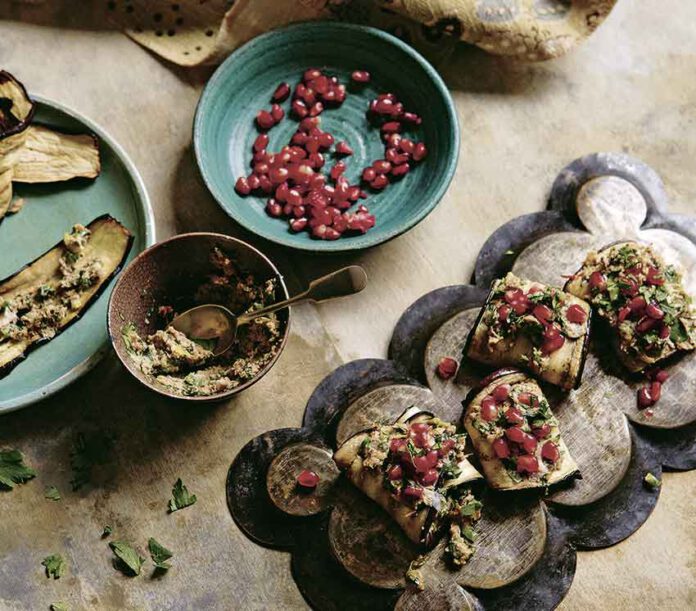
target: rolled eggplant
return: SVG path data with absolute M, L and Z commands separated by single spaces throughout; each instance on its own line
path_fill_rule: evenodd
M 684 289 L 681 275 L 675 267 L 667 264 L 651 247 L 630 240 L 610 245 L 598 252 L 590 251 L 580 270 L 571 277 L 565 287 L 568 292 L 590 302 L 601 317 L 608 322 L 614 331 L 612 342 L 621 361 L 632 372 L 638 372 L 680 351 L 696 349 L 696 314 L 691 305 L 691 298 Z
M 77 225 L 53 248 L 5 280 L 0 281 L 0 377 L 7 375 L 32 349 L 54 338 L 80 317 L 98 297 L 124 263 L 132 244 L 132 234 L 111 216 L 105 215 L 94 220 L 87 226 Z
M 526 374 L 515 369 L 504 369 L 490 375 L 482 383 L 481 388 L 473 391 L 470 395 L 464 416 L 464 425 L 471 438 L 489 486 L 499 490 L 515 490 L 550 486 L 578 473 L 578 469 L 561 436 L 558 424 L 537 382 Z
M 509 272 L 504 278 L 494 281 L 487 299 L 469 336 L 463 354 L 475 361 L 498 367 L 511 366 L 524 368 L 547 382 L 568 390 L 579 386 L 589 344 L 591 308 L 585 301 L 559 289 L 519 278 Z
M 412 406 L 393 425 L 379 426 L 352 436 L 335 452 L 334 459 L 339 468 L 346 473 L 351 482 L 389 513 L 413 542 L 428 547 L 434 545 L 443 528 L 454 520 L 464 521 L 462 532 L 471 534 L 470 526 L 480 515 L 481 504 L 474 498 L 466 484 L 482 477 L 469 462 L 465 453 L 466 434 L 456 434 L 456 427 Z M 473 547 L 469 552 L 459 549 L 461 565 L 473 551 Z

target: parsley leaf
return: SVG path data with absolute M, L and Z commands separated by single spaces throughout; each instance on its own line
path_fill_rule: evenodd
M 461 529 L 462 534 L 468 541 L 472 543 L 475 542 L 476 536 L 475 532 L 471 526 L 468 525 Z
M 120 561 L 118 565 L 119 570 L 130 576 L 135 576 L 140 574 L 141 568 L 145 561 L 132 546 L 125 542 L 121 541 L 109 542 L 109 545 L 115 555 Z
M 661 480 L 651 473 L 649 472 L 645 475 L 644 480 L 645 484 L 650 488 L 654 490 L 658 489 L 661 485 Z
M 114 439 L 111 434 L 103 432 L 97 432 L 90 435 L 86 435 L 82 433 L 78 434 L 71 456 L 71 464 L 73 472 L 73 477 L 71 481 L 72 489 L 77 490 L 91 481 L 92 470 L 95 465 L 102 465 L 108 462 L 114 443 Z
M 483 505 L 480 501 L 474 499 L 460 507 L 460 514 L 464 517 L 470 517 L 474 515 L 477 511 L 481 509 Z
M 66 603 L 60 602 L 56 602 L 58 603 L 53 603 L 49 606 L 50 611 L 69 611 L 69 609 Z
M 172 492 L 173 497 L 169 502 L 168 508 L 170 513 L 194 504 L 196 502 L 197 498 L 195 494 L 190 494 L 187 488 L 182 481 L 180 477 L 175 483 Z
M 163 570 L 168 570 L 172 565 L 165 561 L 173 557 L 173 553 L 151 537 L 148 541 L 148 547 L 152 560 L 157 568 Z
M 106 525 L 103 530 L 101 536 L 103 538 L 105 538 L 111 535 L 113 531 L 112 527 L 110 525 Z
M 31 468 L 24 464 L 24 456 L 19 450 L 5 450 L 0 452 L 0 489 L 5 488 L 12 489 L 17 484 L 22 484 L 36 476 L 36 472 Z
M 50 500 L 57 501 L 61 499 L 60 491 L 54 486 L 47 486 L 44 491 L 44 497 Z
M 45 568 L 47 578 L 53 577 L 55 579 L 59 579 L 64 574 L 65 568 L 65 564 L 64 560 L 60 554 L 54 554 L 46 557 L 41 563 Z

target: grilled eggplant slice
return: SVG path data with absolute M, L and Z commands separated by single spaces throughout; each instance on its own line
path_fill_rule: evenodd
M 565 287 L 567 291 L 590 302 L 598 313 L 614 330 L 613 343 L 619 358 L 631 372 L 638 372 L 680 351 L 696 349 L 696 313 L 691 304 L 691 298 L 684 289 L 681 275 L 675 267 L 667 264 L 651 247 L 630 240 L 609 245 L 598 252 L 590 251 L 580 270 L 571 277 Z
M 466 435 L 456 433 L 456 427 L 437 418 L 428 412 L 412 407 L 405 411 L 393 425 L 378 426 L 352 436 L 335 452 L 334 459 L 338 466 L 357 487 L 389 513 L 413 542 L 429 548 L 434 544 L 442 530 L 456 515 L 459 521 L 464 514 L 473 521 L 480 516 L 480 503 L 473 498 L 466 484 L 482 477 L 468 461 L 464 451 Z
M 558 424 L 537 382 L 526 374 L 517 370 L 505 369 L 490 375 L 470 394 L 464 416 L 464 425 L 471 438 L 488 483 L 491 487 L 501 490 L 515 490 L 553 485 L 578 473 L 578 469 L 561 436 Z
M 14 181 L 25 183 L 41 183 L 65 181 L 75 178 L 96 178 L 100 173 L 100 160 L 98 142 L 95 136 L 88 134 L 68 134 L 34 123 L 26 131 L 26 139 L 17 156 L 14 171 Z
M 511 366 L 524 368 L 544 380 L 567 390 L 579 387 L 589 344 L 591 313 L 590 306 L 583 300 L 559 289 L 519 278 L 509 272 L 505 278 L 494 281 L 487 299 L 465 345 L 464 355 L 476 361 L 497 367 Z
M 26 139 L 26 131 L 34 115 L 34 105 L 22 84 L 6 71 L 0 71 L 0 220 L 5 216 L 12 200 L 12 184 L 16 159 Z
M 52 339 L 77 320 L 98 297 L 124 263 L 132 245 L 132 236 L 128 230 L 112 217 L 105 215 L 96 219 L 86 227 L 77 224 L 61 242 L 34 261 L 0 283 L 0 377 L 7 375 L 31 350 Z

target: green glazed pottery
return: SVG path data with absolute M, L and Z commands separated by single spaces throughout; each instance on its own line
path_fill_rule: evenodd
M 65 232 L 76 223 L 86 224 L 107 212 L 128 228 L 134 237 L 129 260 L 155 241 L 153 214 L 142 179 L 126 154 L 102 129 L 84 117 L 52 101 L 36 96 L 31 97 L 37 102 L 34 123 L 42 123 L 58 129 L 80 133 L 93 133 L 98 137 L 101 157 L 101 175 L 94 180 L 77 179 L 61 183 L 39 184 L 14 184 L 15 194 L 27 201 L 19 213 L 4 218 L 0 226 L 0 279 L 6 278 L 59 242 Z M 109 295 L 113 285 L 113 280 L 77 321 L 50 342 L 35 349 L 5 377 L 0 379 L 0 414 L 24 407 L 56 392 L 89 371 L 110 348 L 105 321 Z
M 333 22 L 311 22 L 294 25 L 259 36 L 232 54 L 217 70 L 208 83 L 199 102 L 194 123 L 194 145 L 200 171 L 210 191 L 225 211 L 242 226 L 264 238 L 289 247 L 318 252 L 335 252 L 362 249 L 382 243 L 410 229 L 432 211 L 444 194 L 454 174 L 459 151 L 459 133 L 454 105 L 446 86 L 433 67 L 412 48 L 393 36 L 374 28 Z M 376 217 L 376 225 L 365 234 L 345 236 L 335 241 L 314 240 L 308 232 L 291 233 L 287 220 L 269 217 L 265 210 L 266 197 L 237 195 L 234 188 L 237 178 L 249 174 L 252 145 L 258 133 L 254 120 L 259 110 L 270 108 L 272 94 L 279 83 L 286 82 L 294 86 L 309 67 L 320 68 L 348 85 L 348 99 L 338 108 L 325 110 L 320 116 L 322 129 L 333 134 L 337 141 L 346 140 L 355 153 L 345 159 L 350 184 L 359 184 L 362 169 L 385 155 L 379 129 L 369 123 L 366 117 L 367 104 L 380 93 L 393 92 L 406 108 L 422 116 L 422 126 L 405 132 L 412 139 L 426 143 L 429 153 L 424 161 L 414 166 L 407 176 L 378 193 L 370 191 L 367 199 L 361 200 Z M 269 151 L 276 151 L 288 143 L 299 122 L 289 115 L 289 99 L 282 104 L 287 117 L 270 131 Z M 360 87 L 350 84 L 350 74 L 356 70 L 367 70 L 372 74 L 371 83 Z M 336 158 L 327 153 L 323 173 L 327 173 Z

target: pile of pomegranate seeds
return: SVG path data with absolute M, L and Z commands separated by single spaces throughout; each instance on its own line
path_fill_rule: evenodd
M 443 357 L 439 362 L 436 369 L 437 374 L 440 378 L 445 380 L 451 378 L 456 375 L 459 366 L 458 362 L 454 359 L 450 357 Z
M 320 480 L 319 476 L 314 472 L 310 470 L 305 469 L 297 476 L 296 481 L 299 487 L 309 490 L 316 488 Z
M 647 377 L 651 382 L 638 390 L 637 396 L 638 408 L 642 410 L 651 407 L 657 403 L 660 399 L 662 386 L 670 376 L 665 370 L 654 369 L 647 372 Z M 652 410 L 646 410 L 646 415 L 652 416 Z
M 538 444 L 543 442 L 540 453 L 543 460 L 553 464 L 558 461 L 560 454 L 558 447 L 554 442 L 549 440 L 544 442 L 551 432 L 551 426 L 547 423 L 531 427 L 531 433 L 527 432 L 522 428 L 528 420 L 519 408 L 506 402 L 510 395 L 511 388 L 509 384 L 501 384 L 481 401 L 480 414 L 483 420 L 489 422 L 497 421 L 502 416 L 507 427 L 504 431 L 504 436 L 493 441 L 492 447 L 495 454 L 500 460 L 516 457 L 516 472 L 530 474 L 539 472 L 540 466 L 536 454 Z M 539 405 L 539 398 L 529 393 L 520 393 L 517 398 L 520 403 L 531 406 Z
M 271 110 L 260 110 L 255 119 L 260 133 L 253 145 L 252 174 L 237 179 L 235 189 L 242 197 L 252 194 L 269 196 L 265 209 L 270 216 L 286 218 L 292 232 L 308 231 L 317 239 L 336 240 L 346 233 L 365 233 L 375 225 L 376 219 L 365 206 L 356 202 L 368 196 L 359 184 L 352 184 L 344 175 L 348 165 L 344 159 L 336 159 L 326 175 L 321 172 L 328 160 L 328 155 L 345 158 L 354 154 L 351 146 L 345 141 L 335 142 L 332 134 L 321 130 L 319 117 L 326 109 L 339 107 L 347 97 L 346 86 L 337 78 L 312 67 L 304 72 L 301 82 L 292 90 L 288 83 L 280 83 L 271 96 Z M 370 102 L 367 113 L 372 123 L 379 126 L 385 145 L 385 158 L 376 161 L 362 171 L 362 181 L 365 187 L 378 191 L 385 189 L 391 182 L 401 179 L 410 171 L 412 163 L 421 161 L 428 154 L 425 144 L 402 137 L 400 133 L 405 125 L 419 126 L 422 118 L 406 110 L 393 93 L 385 93 Z M 276 153 L 268 152 L 269 138 L 267 132 L 287 117 L 285 111 L 280 105 L 291 97 L 290 115 L 300 123 L 289 144 Z M 354 71 L 350 77 L 358 85 L 368 83 L 372 77 L 365 71 Z

